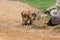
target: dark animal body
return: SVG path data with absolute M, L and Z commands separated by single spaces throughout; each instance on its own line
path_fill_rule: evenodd
M 44 13 L 46 14 L 47 12 L 51 17 L 50 18 L 47 24 L 47 25 L 54 26 L 60 24 L 60 17 L 59 17 L 59 14 L 58 11 L 56 12 L 57 9 L 56 8 L 53 8 L 48 11 L 48 10 L 45 10 Z M 51 16 L 52 15 L 51 12 L 52 10 L 54 10 L 53 12 L 54 16 Z M 55 16 L 55 13 L 57 16 Z M 56 10 L 53 9 L 56 9 Z

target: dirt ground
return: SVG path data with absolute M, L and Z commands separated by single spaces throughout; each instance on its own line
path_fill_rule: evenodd
M 38 9 L 33 8 L 30 6 L 27 5 L 29 4 L 25 4 L 18 1 L 11 1 L 1 0 L 3 1 L 0 0 L 0 40 L 60 40 L 60 32 L 57 30 L 55 31 L 51 29 L 42 29 L 36 30 L 38 29 L 32 29 L 26 27 L 29 27 L 31 26 L 27 26 L 25 27 L 27 28 L 22 28 L 22 24 L 21 26 L 22 21 L 21 14 L 20 14 L 22 10 L 27 10 L 27 9 L 32 11 L 30 12 L 35 12 L 33 11 L 37 12 Z

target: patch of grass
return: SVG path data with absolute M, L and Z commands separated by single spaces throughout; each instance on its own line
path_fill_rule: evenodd
M 55 26 L 53 28 L 54 30 L 59 29 L 60 29 L 60 25 Z
M 43 10 L 55 4 L 56 0 L 18 0 L 24 3 L 27 3 L 32 6 L 41 10 Z
M 60 12 L 60 7 L 58 9 Z

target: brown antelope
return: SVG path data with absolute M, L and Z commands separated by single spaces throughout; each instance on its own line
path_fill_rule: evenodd
M 31 25 L 35 19 L 36 15 L 35 13 L 31 13 L 28 9 L 27 11 L 25 10 L 21 12 L 22 20 L 23 20 L 22 24 L 25 25 Z

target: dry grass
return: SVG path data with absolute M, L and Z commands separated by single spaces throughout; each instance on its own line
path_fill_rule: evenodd
M 45 14 L 44 13 L 40 11 L 40 12 L 37 16 L 37 20 L 35 20 L 33 24 L 34 24 L 33 27 L 34 28 L 38 29 L 43 28 L 44 28 L 48 27 L 47 23 L 49 18 L 49 15 Z
M 37 9 L 31 7 L 26 4 L 24 4 L 18 1 L 0 1 L 0 40 L 59 40 L 60 38 L 60 33 L 53 31 L 50 29 L 49 30 L 45 29 L 38 29 L 40 30 L 33 29 L 21 28 L 22 27 L 21 22 L 22 24 L 22 19 L 20 14 L 22 10 L 28 9 L 32 12 L 37 12 Z M 47 20 L 43 18 L 46 17 L 47 19 L 47 17 L 44 13 L 44 17 L 42 14 L 41 16 L 41 24 L 42 22 L 43 22 L 44 24 L 43 27 L 45 24 L 45 22 L 44 23 L 43 21 L 46 21 Z M 44 19 L 45 20 L 43 20 L 43 19 Z M 27 25 L 27 27 L 28 27 L 28 26 Z
M 26 10 L 31 10 L 29 11 L 33 12 L 37 10 L 35 8 L 31 9 L 33 8 L 31 7 L 26 4 L 24 4 L 18 1 L 16 2 L 17 1 L 12 2 L 14 1 L 1 1 L 0 4 L 0 26 L 2 27 L 6 26 L 4 27 L 14 27 L 21 26 L 22 21 L 21 14 L 20 16 L 21 11 Z

